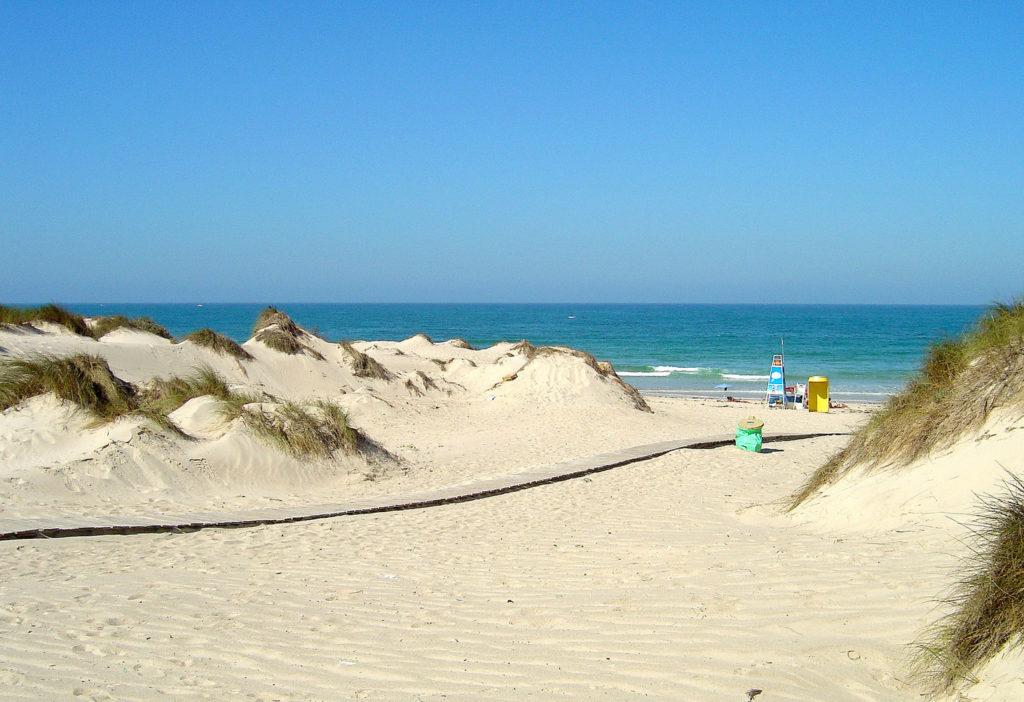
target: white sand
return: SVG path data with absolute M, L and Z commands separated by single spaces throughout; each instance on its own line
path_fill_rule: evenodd
M 1024 419 L 1004 413 L 992 419 L 984 441 L 969 440 L 921 468 L 842 482 L 792 515 L 781 515 L 776 504 L 846 440 L 833 437 L 767 445 L 762 455 L 733 449 L 687 450 L 584 478 L 462 504 L 286 525 L 189 533 L 0 542 L 0 699 L 461 699 L 633 699 L 747 700 L 747 690 L 763 689 L 757 700 L 919 700 L 920 689 L 906 681 L 907 646 L 936 615 L 934 600 L 950 582 L 950 570 L 964 550 L 962 526 L 944 516 L 971 512 L 970 489 L 997 489 L 1001 466 L 1021 472 Z M 655 441 L 724 433 L 752 411 L 766 420 L 766 431 L 843 431 L 865 420 L 862 411 L 815 414 L 712 401 L 647 398 L 654 413 L 639 412 L 620 386 L 568 352 L 529 360 L 510 343 L 479 351 L 417 337 L 400 343 L 356 343 L 395 374 L 391 382 L 357 378 L 342 348 L 310 337 L 306 342 L 326 359 L 286 356 L 252 341 L 245 345 L 257 361 L 238 364 L 200 348 L 122 331 L 96 342 L 51 330 L 44 335 L 0 331 L 0 345 L 8 354 L 89 352 L 105 355 L 115 373 L 133 382 L 188 372 L 197 362 L 209 363 L 233 383 L 290 398 L 331 397 L 343 403 L 359 428 L 403 460 L 370 465 L 352 457 L 314 464 L 284 457 L 238 427 L 225 425 L 209 399 L 193 400 L 173 416 L 195 439 L 172 438 L 133 419 L 88 429 L 85 418 L 50 397 L 39 397 L 0 415 L 0 514 L 3 518 L 231 510 L 400 494 L 480 480 Z M 988 666 L 966 699 L 1021 699 L 1020 658 L 1010 654 Z

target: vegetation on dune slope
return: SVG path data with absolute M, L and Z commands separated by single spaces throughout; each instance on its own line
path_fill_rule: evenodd
M 353 373 L 357 376 L 385 380 L 390 380 L 392 376 L 380 363 L 368 355 L 355 349 L 350 342 L 339 342 L 342 347 L 352 360 Z
M 83 407 L 102 420 L 111 420 L 139 409 L 135 388 L 112 374 L 105 359 L 97 356 L 80 354 L 63 358 L 40 356 L 5 361 L 0 367 L 0 411 L 5 410 L 29 398 L 49 392 L 64 400 Z
M 29 398 L 49 392 L 90 412 L 100 421 L 111 421 L 123 416 L 135 414 L 146 417 L 167 429 L 180 434 L 180 430 L 167 416 L 193 398 L 209 395 L 220 400 L 223 414 L 230 419 L 241 418 L 248 428 L 269 444 L 297 458 L 331 458 L 337 451 L 352 452 L 360 449 L 365 439 L 350 425 L 347 415 L 339 405 L 321 400 L 306 404 L 288 402 L 271 404 L 269 411 L 264 404 L 269 398 L 233 392 L 218 374 L 207 366 L 200 366 L 188 377 L 159 378 L 140 388 L 115 376 L 103 358 L 81 354 L 64 358 L 38 357 L 5 361 L 0 366 L 0 411 L 10 408 Z
M 208 328 L 204 328 L 186 335 L 183 339 L 204 347 L 222 355 L 228 355 L 240 360 L 252 360 L 252 356 L 241 346 L 235 341 Z
M 298 336 L 302 334 L 301 328 L 285 313 L 271 306 L 269 306 L 260 312 L 254 325 L 253 330 L 254 335 L 271 326 L 275 326 L 282 331 L 294 336 Z
M 319 401 L 306 405 L 290 402 L 275 404 L 268 410 L 260 399 L 251 396 L 230 398 L 223 405 L 223 411 L 229 419 L 241 418 L 247 427 L 268 444 L 297 458 L 332 458 L 336 450 L 352 452 L 359 448 L 362 436 L 350 426 L 347 415 L 339 405 L 325 401 Z
M 0 305 L 0 325 L 23 325 L 35 322 L 48 322 L 61 325 L 78 335 L 99 339 L 106 334 L 118 328 L 128 328 L 148 332 L 167 339 L 173 338 L 167 329 L 146 317 L 128 318 L 123 315 L 116 315 L 97 318 L 91 328 L 84 318 L 56 305 L 49 304 L 36 308 L 16 308 Z
M 17 308 L 0 305 L 0 325 L 22 325 L 34 322 L 49 322 L 62 325 L 74 333 L 85 336 L 91 336 L 91 332 L 83 318 L 53 304 L 49 304 L 36 308 Z
M 201 396 L 212 396 L 223 401 L 230 396 L 231 392 L 226 382 L 210 366 L 202 365 L 196 367 L 193 374 L 184 378 L 176 376 L 168 379 L 157 378 L 139 393 L 141 405 L 159 414 L 166 415 L 174 411 L 190 400 Z
M 974 533 L 976 543 L 961 567 L 960 574 L 946 602 L 951 608 L 950 612 L 927 631 L 916 658 L 917 671 L 934 694 L 949 693 L 963 681 L 975 683 L 974 672 L 1007 646 L 1024 647 L 1024 481 L 1013 475 L 1004 494 L 986 499 Z
M 128 318 L 123 315 L 112 315 L 98 318 L 91 331 L 91 335 L 98 339 L 116 329 L 123 328 L 147 332 L 169 340 L 174 339 L 167 329 L 147 317 Z
M 920 370 L 901 393 L 891 398 L 851 440 L 847 446 L 816 471 L 791 498 L 788 508 L 793 509 L 823 487 L 833 483 L 857 465 L 869 468 L 906 466 L 936 450 L 950 446 L 969 431 L 980 427 L 995 407 L 1024 401 L 1024 299 L 1007 304 L 992 305 L 971 332 L 957 338 L 947 339 L 931 346 Z
M 1024 299 L 992 306 L 969 333 L 932 345 L 917 376 L 858 432 L 844 449 L 817 470 L 789 501 L 792 510 L 823 487 L 833 483 L 855 467 L 899 469 L 925 457 L 937 449 L 948 447 L 971 431 L 979 429 L 996 407 L 1024 406 Z M 1012 474 L 1006 494 L 985 501 L 974 536 L 976 541 L 964 563 L 947 602 L 951 611 L 925 632 L 915 664 L 933 694 L 951 693 L 961 681 L 974 682 L 974 672 L 1007 646 L 1024 646 L 1024 481 Z
M 260 314 L 253 328 L 254 338 L 268 347 L 275 350 L 286 354 L 293 355 L 304 353 L 319 360 L 325 360 L 321 354 L 301 340 L 308 335 L 287 315 L 273 307 L 267 307 Z

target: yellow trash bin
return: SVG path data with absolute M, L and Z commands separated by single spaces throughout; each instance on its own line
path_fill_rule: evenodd
M 812 412 L 828 412 L 829 404 L 829 382 L 827 377 L 821 376 L 815 376 L 808 379 L 807 387 L 808 399 L 808 410 Z

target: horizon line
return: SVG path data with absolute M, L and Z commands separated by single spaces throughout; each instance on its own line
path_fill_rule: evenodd
M 60 306 L 79 305 L 189 305 L 197 306 L 212 305 L 264 305 L 273 306 L 296 305 L 405 305 L 414 306 L 437 305 L 458 305 L 477 306 L 500 305 L 543 306 L 707 306 L 730 305 L 757 306 L 799 306 L 840 307 L 871 306 L 916 307 L 981 307 L 993 304 L 993 301 L 952 303 L 938 302 L 738 302 L 658 302 L 654 301 L 634 302 L 576 301 L 531 302 L 517 301 L 307 301 L 298 300 L 284 301 L 219 301 L 203 300 L 171 302 L 167 301 L 51 301 L 15 302 L 0 303 L 27 307 L 51 304 Z

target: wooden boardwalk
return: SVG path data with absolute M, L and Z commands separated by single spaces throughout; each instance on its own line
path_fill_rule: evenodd
M 207 528 L 234 528 L 297 522 L 336 517 L 425 508 L 479 499 L 576 478 L 664 455 L 682 449 L 705 449 L 725 446 L 734 443 L 734 435 L 717 435 L 706 437 L 658 442 L 566 462 L 547 467 L 467 484 L 406 495 L 382 497 L 328 504 L 273 508 L 225 513 L 198 513 L 127 517 L 113 516 L 12 519 L 0 518 L 0 540 L 189 531 Z M 826 436 L 848 435 L 847 431 L 819 433 L 776 433 L 763 435 L 764 443 L 796 440 Z

